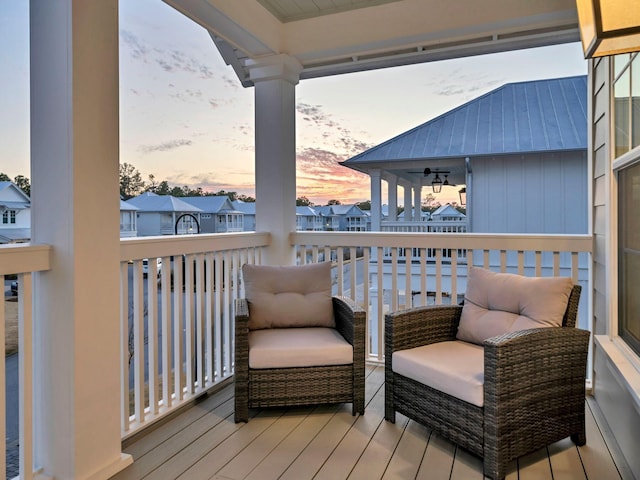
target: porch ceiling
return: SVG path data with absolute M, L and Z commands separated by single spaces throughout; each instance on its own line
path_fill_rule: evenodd
M 163 0 L 208 30 L 226 62 L 233 67 L 244 86 L 252 86 L 252 81 L 248 76 L 247 62 L 268 55 L 287 54 L 302 64 L 302 79 L 480 54 L 576 41 L 580 40 L 575 0 L 542 0 L 534 2 L 527 0 L 460 0 L 455 2 L 443 0 L 327 0 L 322 2 L 307 0 Z

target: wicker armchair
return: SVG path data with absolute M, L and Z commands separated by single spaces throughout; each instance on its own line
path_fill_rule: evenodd
M 484 397 L 483 407 L 472 404 L 394 372 L 391 361 L 395 352 L 444 341 L 455 341 L 463 306 L 435 306 L 414 308 L 386 315 L 385 334 L 385 364 L 386 368 L 385 419 L 394 423 L 396 411 L 403 414 L 483 458 L 485 475 L 495 479 L 503 478 L 510 461 L 568 436 L 578 445 L 586 444 L 585 423 L 585 379 L 589 332 L 575 328 L 581 286 L 573 286 L 562 322 L 562 327 L 527 329 L 490 338 L 484 341 L 484 385 L 479 394 Z
M 245 299 L 236 300 L 235 334 L 235 422 L 248 421 L 249 408 L 352 402 L 352 414 L 364 414 L 365 364 L 365 311 L 349 299 L 340 297 L 331 297 L 335 322 L 335 330 L 352 346 L 352 358 L 348 364 L 328 365 L 322 364 L 322 360 L 311 365 L 282 368 L 250 368 L 251 303 Z M 275 334 L 286 333 L 287 328 L 273 328 Z M 303 334 L 312 329 L 296 328 Z

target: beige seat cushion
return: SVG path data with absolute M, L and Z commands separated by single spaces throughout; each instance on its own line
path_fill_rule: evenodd
M 394 372 L 472 404 L 482 407 L 484 403 L 484 349 L 480 346 L 460 341 L 447 341 L 394 352 L 392 358 L 392 368 Z
M 249 367 L 255 369 L 318 366 L 353 364 L 353 348 L 334 328 L 311 327 L 309 328 L 284 328 L 249 331 Z
M 572 279 L 564 277 L 526 277 L 519 275 L 504 273 L 497 273 L 473 266 L 469 273 L 464 305 L 456 338 L 460 340 L 481 344 L 488 338 L 510 332 L 533 328 L 561 326 L 573 285 Z
M 335 327 L 331 290 L 331 262 L 322 263 L 299 266 L 270 266 L 245 264 L 242 268 L 245 294 L 249 307 L 249 330 L 272 328 L 307 327 Z

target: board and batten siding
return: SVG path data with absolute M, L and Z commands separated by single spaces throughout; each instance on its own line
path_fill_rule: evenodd
M 589 74 L 591 103 L 590 130 L 590 145 L 593 176 L 593 232 L 594 242 L 593 265 L 593 334 L 599 336 L 594 345 L 593 393 L 597 403 L 631 471 L 640 473 L 640 457 L 637 452 L 640 441 L 640 414 L 637 401 L 633 397 L 628 385 L 631 380 L 627 377 L 629 361 L 615 347 L 611 339 L 617 335 L 616 329 L 617 319 L 613 305 L 617 282 L 617 270 L 610 267 L 618 263 L 610 254 L 615 250 L 616 207 L 612 194 L 613 179 L 611 146 L 612 138 L 610 84 L 612 60 L 605 58 L 590 61 Z
M 538 153 L 489 157 L 481 157 L 470 159 L 473 176 L 471 222 L 473 233 L 511 233 L 584 234 L 588 233 L 588 163 L 586 150 L 551 153 Z

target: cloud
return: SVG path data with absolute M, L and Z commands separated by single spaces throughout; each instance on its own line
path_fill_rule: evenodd
M 184 139 L 176 139 L 154 145 L 143 145 L 139 147 L 140 151 L 145 154 L 156 152 L 162 152 L 172 150 L 180 147 L 192 145 L 192 140 Z
M 125 46 L 129 48 L 130 51 L 133 58 L 137 59 L 141 59 L 146 62 L 146 57 L 149 50 L 137 36 L 130 31 L 124 29 L 120 29 L 120 39 Z

